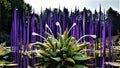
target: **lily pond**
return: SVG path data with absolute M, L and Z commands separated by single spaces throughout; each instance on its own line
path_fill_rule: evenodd
M 71 12 L 71 14 L 63 13 L 59 11 L 53 12 L 55 13 L 50 12 L 47 14 L 42 14 L 42 11 L 41 13 L 38 19 L 38 21 L 35 17 L 34 11 L 32 14 L 28 13 L 19 14 L 19 13 L 15 7 L 14 12 L 13 23 L 12 23 L 10 39 L 10 47 L 6 47 L 6 46 L 5 42 L 0 44 L 0 68 L 119 68 L 120 66 L 120 46 L 116 45 L 120 45 L 119 41 L 115 43 L 113 39 L 112 32 L 112 25 L 109 17 L 105 12 L 101 12 L 98 14 L 87 14 L 86 10 L 83 10 L 81 13 L 77 14 L 77 12 Z

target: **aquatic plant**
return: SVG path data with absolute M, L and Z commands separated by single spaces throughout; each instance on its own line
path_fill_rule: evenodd
M 66 63 L 64 62 L 75 64 L 77 60 L 78 61 L 85 61 L 90 59 L 92 58 L 87 56 L 83 54 L 82 54 L 81 50 L 83 50 L 86 46 L 90 44 L 89 42 L 84 42 L 81 44 L 79 44 L 79 41 L 83 38 L 89 36 L 93 38 L 96 38 L 96 35 L 85 35 L 81 37 L 79 38 L 81 39 L 76 40 L 73 36 L 69 36 L 69 33 L 71 29 L 77 24 L 75 22 L 70 29 L 70 30 L 66 29 L 62 35 L 60 30 L 60 32 L 60 33 L 56 34 L 58 35 L 58 39 L 55 38 L 53 34 L 52 35 L 46 32 L 46 33 L 48 37 L 46 38 L 45 38 L 42 36 L 34 32 L 33 31 L 32 35 L 37 36 L 39 36 L 44 39 L 44 40 L 43 44 L 42 42 L 38 42 L 32 43 L 29 44 L 30 48 L 31 51 L 26 52 L 29 54 L 35 53 L 35 56 L 38 58 L 42 59 L 42 61 L 47 62 L 52 62 L 50 61 L 54 62 L 54 61 L 58 63 L 61 63 L 63 65 Z M 60 23 L 59 25 L 57 21 L 56 25 L 59 26 L 59 27 L 61 30 Z M 43 63 L 44 62 L 40 63 L 42 62 L 39 62 L 35 64 L 38 65 L 39 65 Z M 35 47 L 37 48 L 34 50 L 32 50 L 34 46 Z M 49 28 L 50 29 L 48 25 L 47 24 L 47 28 Z M 52 34 L 52 31 L 51 32 Z
M 9 50 L 4 47 L 4 45 L 7 43 L 5 42 L 3 43 L 1 43 L 0 46 L 0 59 L 2 59 L 10 54 L 12 51 Z
M 6 42 L 2 43 L 0 45 L 0 66 L 16 66 L 18 64 L 13 64 L 12 62 L 8 61 L 7 60 L 7 59 L 12 52 L 11 50 L 7 49 L 7 47 L 5 47 L 6 43 Z

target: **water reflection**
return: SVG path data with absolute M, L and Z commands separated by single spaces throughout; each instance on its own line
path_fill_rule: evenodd
M 85 61 L 88 63 L 83 64 L 83 62 L 78 62 L 74 65 L 71 64 L 66 62 L 66 65 L 63 65 L 63 67 L 59 66 L 63 63 L 49 62 L 42 62 L 43 61 L 39 59 L 35 59 L 38 61 L 36 62 L 41 62 L 41 64 L 43 65 L 34 67 L 36 68 L 119 68 L 120 66 L 120 61 L 113 58 L 117 58 L 116 55 L 117 54 L 112 53 L 111 54 L 110 53 L 108 57 L 102 56 L 101 57 L 96 55 L 96 57 L 88 61 Z M 22 61 L 20 62 L 19 62 L 18 66 L 16 66 L 16 67 L 13 68 L 18 68 L 18 67 L 19 66 L 23 66 L 25 62 L 26 61 Z M 28 68 L 33 68 L 31 67 L 35 65 L 33 63 L 32 65 L 32 60 L 30 59 L 29 58 L 30 61 L 29 62 L 31 65 L 25 67 Z M 25 60 L 22 58 L 20 59 L 19 57 L 19 60 Z M 48 67 L 46 67 L 47 64 Z M 4 68 L 6 68 L 5 66 Z
M 46 63 L 40 66 L 36 66 L 36 68 L 44 68 L 45 66 L 46 68 L 63 68 L 64 67 L 64 68 L 117 68 L 117 67 L 114 67 L 110 65 L 106 65 L 105 62 L 108 62 L 109 61 L 108 58 L 106 58 L 103 56 L 103 57 L 96 57 L 95 59 L 92 59 L 86 62 L 89 62 L 89 64 L 82 64 L 82 62 L 80 62 L 78 64 L 72 65 L 69 66 L 69 65 L 65 65 L 63 67 L 60 67 L 60 64 L 58 64 L 53 62 L 49 62 L 49 63 L 46 62 Z M 46 67 L 46 65 L 48 65 L 48 67 Z M 69 64 L 69 63 L 66 63 Z M 118 67 L 119 68 L 119 67 Z

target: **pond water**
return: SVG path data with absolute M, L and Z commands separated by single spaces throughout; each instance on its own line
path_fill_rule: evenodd
M 102 58 L 98 58 L 87 61 L 88 63 L 89 64 L 84 64 L 84 62 L 80 62 L 76 64 L 73 66 L 72 65 L 68 67 L 64 67 L 67 68 L 120 68 L 118 67 L 113 66 L 109 65 L 107 65 L 104 63 L 109 60 L 107 59 L 109 58 L 105 58 L 105 59 L 101 57 Z M 58 66 L 58 65 L 54 63 L 47 68 L 57 68 Z M 35 68 L 44 68 L 44 64 L 43 66 L 38 66 Z M 104 62 L 103 61 L 106 59 L 106 61 Z M 63 68 L 62 66 L 61 68 Z M 51 61 L 51 63 L 52 63 L 52 62 Z
M 36 66 L 34 67 L 33 60 L 29 59 L 28 58 L 29 62 L 28 61 L 29 65 L 27 66 L 25 65 L 26 61 L 23 61 L 27 59 L 22 57 L 21 57 L 17 60 L 19 61 L 18 63 L 18 65 L 13 67 L 2 67 L 5 68 L 33 68 L 33 67 L 36 68 L 43 68 L 47 65 L 49 66 L 45 68 L 120 68 L 120 54 L 118 53 L 114 53 L 110 56 L 106 57 L 102 56 L 104 57 L 99 57 L 97 56 L 94 58 L 88 61 L 82 62 L 78 62 L 74 65 L 71 64 L 66 62 L 66 65 L 69 65 L 69 67 L 60 67 L 60 64 L 55 62 L 45 62 L 45 64 L 43 64 L 40 66 Z M 7 60 L 11 61 L 15 62 L 13 61 L 15 61 L 14 57 L 12 57 L 12 61 L 11 58 L 11 57 Z M 37 63 L 38 62 L 42 62 L 43 61 L 39 59 L 35 59 Z M 21 60 L 20 62 L 19 59 L 20 60 Z M 117 60 L 119 61 L 116 61 Z
M 96 59 L 92 59 L 88 61 L 87 62 L 87 63 L 82 62 L 78 62 L 78 63 L 72 66 L 71 64 L 69 67 L 60 67 L 61 68 L 120 68 L 119 66 L 115 66 L 107 64 L 105 63 L 109 62 L 109 59 L 111 58 L 99 57 L 94 58 Z M 60 65 L 52 62 L 49 62 L 52 64 L 46 68 L 59 68 L 59 66 Z M 36 66 L 36 68 L 44 68 L 44 65 L 40 65 L 42 66 Z M 120 65 L 120 63 L 118 64 L 116 65 Z M 113 64 L 115 64 L 114 62 Z M 112 58 L 111 59 L 112 61 Z

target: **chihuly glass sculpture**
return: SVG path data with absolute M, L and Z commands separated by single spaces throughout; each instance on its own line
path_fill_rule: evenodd
M 37 36 L 39 36 L 44 39 L 44 42 L 37 42 L 29 44 L 30 48 L 31 51 L 28 51 L 27 54 L 29 54 L 30 57 L 30 53 L 32 56 L 32 53 L 35 53 L 35 56 L 38 58 L 42 59 L 43 62 L 39 62 L 35 64 L 38 65 L 44 64 L 42 63 L 44 62 L 55 62 L 59 64 L 61 64 L 61 66 L 65 66 L 63 65 L 67 63 L 65 62 L 75 64 L 77 60 L 78 61 L 85 61 L 90 59 L 93 57 L 89 57 L 81 53 L 81 49 L 82 51 L 86 46 L 90 44 L 89 42 L 84 42 L 81 44 L 79 44 L 79 41 L 83 38 L 89 36 L 93 38 L 96 38 L 96 35 L 85 35 L 81 37 L 79 38 L 81 39 L 76 40 L 73 36 L 69 36 L 69 33 L 72 28 L 77 24 L 75 23 L 73 23 L 73 24 L 69 30 L 67 28 L 62 35 L 61 31 L 62 32 L 61 30 L 60 33 L 57 32 L 58 36 L 58 39 L 55 38 L 51 30 L 47 24 L 46 23 L 46 28 L 48 28 L 50 30 L 51 34 L 46 32 L 47 36 L 47 38 L 44 37 L 34 32 L 33 31 L 32 35 Z M 56 22 L 56 26 L 59 26 L 60 31 L 61 29 L 61 27 L 59 23 L 60 22 Z M 35 50 L 32 50 L 34 46 Z

